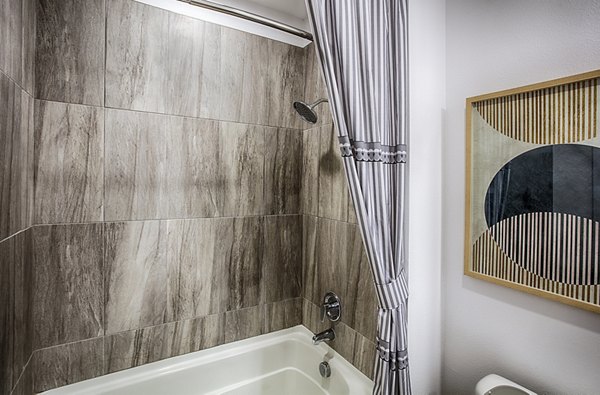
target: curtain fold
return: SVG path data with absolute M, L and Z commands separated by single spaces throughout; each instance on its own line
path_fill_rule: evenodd
M 377 356 L 374 368 L 374 394 L 411 394 L 407 348 L 407 316 L 408 288 L 406 275 L 405 204 L 408 114 L 407 55 L 407 0 L 306 0 L 317 52 L 320 60 L 337 131 L 347 179 L 372 272 L 378 298 Z

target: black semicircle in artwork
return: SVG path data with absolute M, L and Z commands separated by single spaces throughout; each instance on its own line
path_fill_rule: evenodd
M 600 222 L 600 148 L 579 144 L 561 144 L 539 147 L 526 152 L 514 158 L 503 166 L 496 174 L 488 187 L 485 200 L 485 213 L 487 225 L 491 227 L 504 219 L 523 214 L 538 212 L 550 212 L 574 215 Z

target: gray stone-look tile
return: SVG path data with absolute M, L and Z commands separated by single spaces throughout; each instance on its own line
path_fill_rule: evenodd
M 225 343 L 225 314 L 221 313 L 187 320 L 178 321 L 131 331 L 123 332 L 107 336 L 105 340 L 105 364 L 104 369 L 105 373 L 109 373 L 172 357 L 213 347 Z
M 103 334 L 103 269 L 102 224 L 90 224 L 74 225 L 38 226 L 32 228 L 34 280 L 33 308 L 34 326 L 34 348 L 38 349 L 99 336 Z
M 100 337 L 78 342 L 60 345 L 35 351 L 32 358 L 33 369 L 34 389 L 35 393 L 44 391 L 103 375 L 104 338 Z
M 322 298 L 324 295 L 319 296 L 318 261 L 318 232 L 319 218 L 304 215 L 303 218 L 302 255 L 302 296 L 308 300 L 314 300 L 314 298 Z
M 302 258 L 302 217 L 294 215 L 295 216 L 269 216 L 265 217 L 263 256 L 262 260 L 261 301 L 265 303 L 269 303 L 301 296 Z
M 118 333 L 106 336 L 105 343 L 105 373 L 109 373 L 172 357 L 213 347 L 226 343 L 240 340 L 265 333 L 291 327 L 302 323 L 302 298 L 296 298 L 271 304 L 254 306 L 247 308 L 154 326 L 141 329 Z
M 264 306 L 255 306 L 242 309 L 229 311 L 225 313 L 225 342 L 227 343 L 244 339 L 260 335 L 264 333 L 265 310 Z
M 166 135 L 165 119 L 162 115 L 106 109 L 106 145 L 105 186 L 105 220 L 119 220 L 152 219 L 159 218 L 162 212 L 161 205 L 166 189 L 166 145 L 164 139 Z
M 374 341 L 363 336 L 357 332 L 355 338 L 353 358 L 353 364 L 370 379 L 373 379 L 374 375 L 374 366 L 376 354 L 376 346 Z
M 336 131 L 332 124 L 320 127 L 319 176 L 318 174 L 319 189 L 318 195 L 319 201 L 319 217 L 332 219 L 349 222 L 356 222 L 354 211 L 347 183 Z
M 31 240 L 29 232 L 22 232 L 10 238 L 0 242 L 0 392 L 9 393 L 21 375 L 32 351 L 31 299 L 32 268 L 30 259 L 31 255 Z
M 33 75 L 35 36 L 35 0 L 3 0 L 0 4 L 0 72 L 4 73 L 31 95 L 33 95 Z
M 167 300 L 167 268 L 164 247 L 165 238 L 159 221 L 137 221 L 121 223 L 108 223 L 104 225 L 105 251 L 104 276 L 105 324 L 107 334 L 165 323 Z
M 214 121 L 117 110 L 107 110 L 106 139 L 106 220 L 115 220 L 258 215 L 264 213 L 263 192 L 264 150 L 264 127 Z
M 181 355 L 187 353 L 198 351 L 224 344 L 225 340 L 225 313 L 220 313 L 192 319 L 179 321 L 172 325 L 176 325 L 175 336 L 173 341 L 172 356 Z
M 134 1 L 124 0 L 107 0 L 107 18 L 106 23 L 107 43 L 106 66 L 106 105 L 109 107 L 130 109 L 164 113 L 166 109 L 167 95 L 168 90 L 167 85 L 168 72 L 166 72 L 169 59 L 168 46 L 168 18 L 169 12 Z
M 303 252 L 303 296 L 316 305 L 321 305 L 324 294 L 328 291 L 334 291 L 341 299 L 343 304 L 342 321 L 368 338 L 375 339 L 377 302 L 369 265 L 364 249 L 360 232 L 356 225 L 337 221 L 305 216 L 304 221 Z
M 22 0 L 22 59 L 21 64 L 22 76 L 21 85 L 33 98 L 34 94 L 34 77 L 35 55 L 36 29 L 36 0 Z
M 11 395 L 30 395 L 34 394 L 33 381 L 33 365 L 30 358 L 16 384 Z
M 270 40 L 268 57 L 269 65 L 267 78 L 268 116 L 269 125 L 287 126 L 292 128 L 301 129 L 305 125 L 300 116 L 293 110 L 293 102 L 299 100 L 303 100 L 304 89 L 305 49 L 279 42 L 274 40 Z M 253 62 L 259 59 L 251 58 Z
M 101 221 L 103 217 L 103 206 L 104 116 L 101 108 L 36 100 L 34 150 L 34 223 L 56 223 Z
M 33 99 L 17 85 L 3 74 L 0 73 L 0 128 L 0 240 L 28 227 L 28 201 L 29 197 L 28 166 L 29 137 L 33 128 L 31 120 L 31 110 Z
M 319 204 L 319 171 L 320 149 L 320 141 L 321 127 L 313 128 L 302 131 L 302 164 L 301 187 L 301 196 L 300 213 L 309 215 L 318 216 Z
M 163 141 L 154 141 L 153 144 L 165 144 L 167 161 L 165 183 L 166 187 L 163 218 L 175 218 L 256 215 L 264 213 L 263 188 L 265 133 L 273 130 L 269 128 L 235 123 L 176 117 L 167 117 L 167 130 Z
M 28 230 L 12 237 L 14 240 L 13 251 L 12 302 L 12 308 L 14 312 L 13 330 L 14 334 L 12 345 L 13 351 L 13 361 L 12 365 L 13 377 L 13 383 L 16 383 L 30 357 L 33 347 L 32 298 L 33 279 L 32 252 L 32 243 L 31 232 Z
M 288 328 L 302 324 L 303 298 L 294 298 L 265 305 L 265 314 L 264 333 L 267 333 Z
M 14 312 L 12 308 L 12 301 L 13 297 L 12 293 L 13 283 L 12 275 L 13 267 L 13 259 L 14 241 L 12 238 L 0 242 L 0 390 L 3 394 L 11 392 L 13 385 L 13 344 L 15 339 L 15 335 L 13 326 L 14 320 Z
M 303 94 L 305 50 L 250 34 L 179 15 L 138 3 L 119 0 L 109 0 L 107 4 L 107 61 L 106 84 L 107 105 L 111 107 L 263 125 L 298 128 L 302 125 L 293 112 L 292 101 Z
M 38 0 L 37 13 L 35 70 L 36 98 L 73 103 L 102 106 L 104 102 L 105 7 L 104 0 Z
M 152 21 L 160 21 L 161 25 L 156 29 L 164 33 L 158 40 L 167 42 L 167 49 L 169 54 L 166 60 L 166 69 L 164 78 L 167 83 L 163 98 L 165 112 L 169 114 L 175 114 L 199 117 L 201 113 L 200 97 L 202 82 L 201 74 L 204 52 L 212 49 L 204 46 L 213 47 L 217 43 L 205 40 L 205 28 L 207 24 L 196 19 L 171 12 L 166 16 L 162 16 Z M 162 24 L 165 19 L 169 20 L 167 31 Z M 159 14 L 164 15 L 164 10 Z
M 265 176 L 264 183 L 265 187 L 264 196 L 267 214 L 297 214 L 300 209 L 300 193 L 302 178 L 302 133 L 298 130 L 281 128 L 277 129 L 270 128 L 265 131 Z
M 23 20 L 22 16 L 23 10 L 22 0 L 3 0 L 0 4 L 0 69 L 15 81 L 21 84 L 22 76 L 22 48 L 23 26 Z
M 176 323 L 169 323 L 167 324 L 159 325 L 131 331 L 116 333 L 105 337 L 104 364 L 104 373 L 109 373 L 153 362 L 173 356 L 172 353 L 172 343 L 175 336 Z
M 328 94 L 325 82 L 322 73 L 322 69 L 317 56 L 314 44 L 311 44 L 304 48 L 306 58 L 304 96 L 306 102 L 311 103 L 321 98 L 328 98 Z M 318 118 L 317 125 L 324 125 L 333 123 L 332 116 L 329 103 L 324 103 L 316 107 Z M 307 129 L 307 126 L 311 127 L 313 126 L 305 122 L 303 129 Z
M 258 305 L 261 276 L 260 264 L 261 258 L 263 219 L 259 217 L 247 217 L 245 218 L 232 218 L 177 220 L 167 221 L 167 260 L 169 268 L 169 318 L 179 320 Z

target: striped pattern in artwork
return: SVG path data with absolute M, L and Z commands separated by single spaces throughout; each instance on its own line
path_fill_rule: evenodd
M 586 254 L 592 255 L 588 262 L 592 265 L 585 270 L 587 280 L 585 284 L 573 282 L 566 283 L 556 279 L 561 278 L 577 279 L 584 273 L 573 264 L 560 267 L 557 260 L 550 265 L 544 265 L 543 257 L 552 257 L 558 254 L 559 242 L 551 243 L 557 233 L 548 232 L 547 237 L 540 238 L 544 241 L 529 248 L 518 249 L 518 243 L 513 244 L 509 235 L 525 224 L 524 218 L 513 217 L 496 225 L 494 230 L 487 229 L 473 244 L 472 255 L 472 271 L 478 273 L 503 280 L 560 295 L 576 300 L 594 304 L 600 304 L 600 286 L 598 282 L 598 254 L 593 252 L 598 250 L 598 224 L 587 229 L 586 235 L 591 238 L 595 250 L 586 249 Z M 554 229 L 562 229 L 573 234 L 579 218 L 579 224 L 583 225 L 582 219 L 574 216 L 566 216 L 575 218 L 559 218 L 563 214 L 540 213 L 537 220 L 544 217 L 550 222 L 557 221 Z M 564 252 L 569 251 L 573 259 L 579 249 L 570 247 L 566 237 L 564 244 Z M 533 241 L 535 232 L 522 231 L 520 236 L 522 240 L 528 237 Z M 520 259 L 525 259 L 524 263 L 518 264 L 506 253 L 514 253 Z M 535 229 L 532 222 L 524 228 Z
M 537 144 L 563 144 L 592 139 L 598 136 L 598 86 L 600 79 L 591 79 L 543 89 L 475 102 L 473 106 L 488 124 L 499 132 L 507 136 L 520 141 Z

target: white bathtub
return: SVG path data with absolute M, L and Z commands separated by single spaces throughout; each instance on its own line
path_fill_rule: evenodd
M 48 395 L 73 394 L 142 395 L 202 395 L 366 395 L 372 393 L 372 382 L 363 374 L 324 343 L 316 346 L 311 342 L 312 333 L 302 325 L 292 328 L 152 363 L 44 392 Z M 331 368 L 331 376 L 327 378 L 320 377 L 318 364 L 327 359 Z

